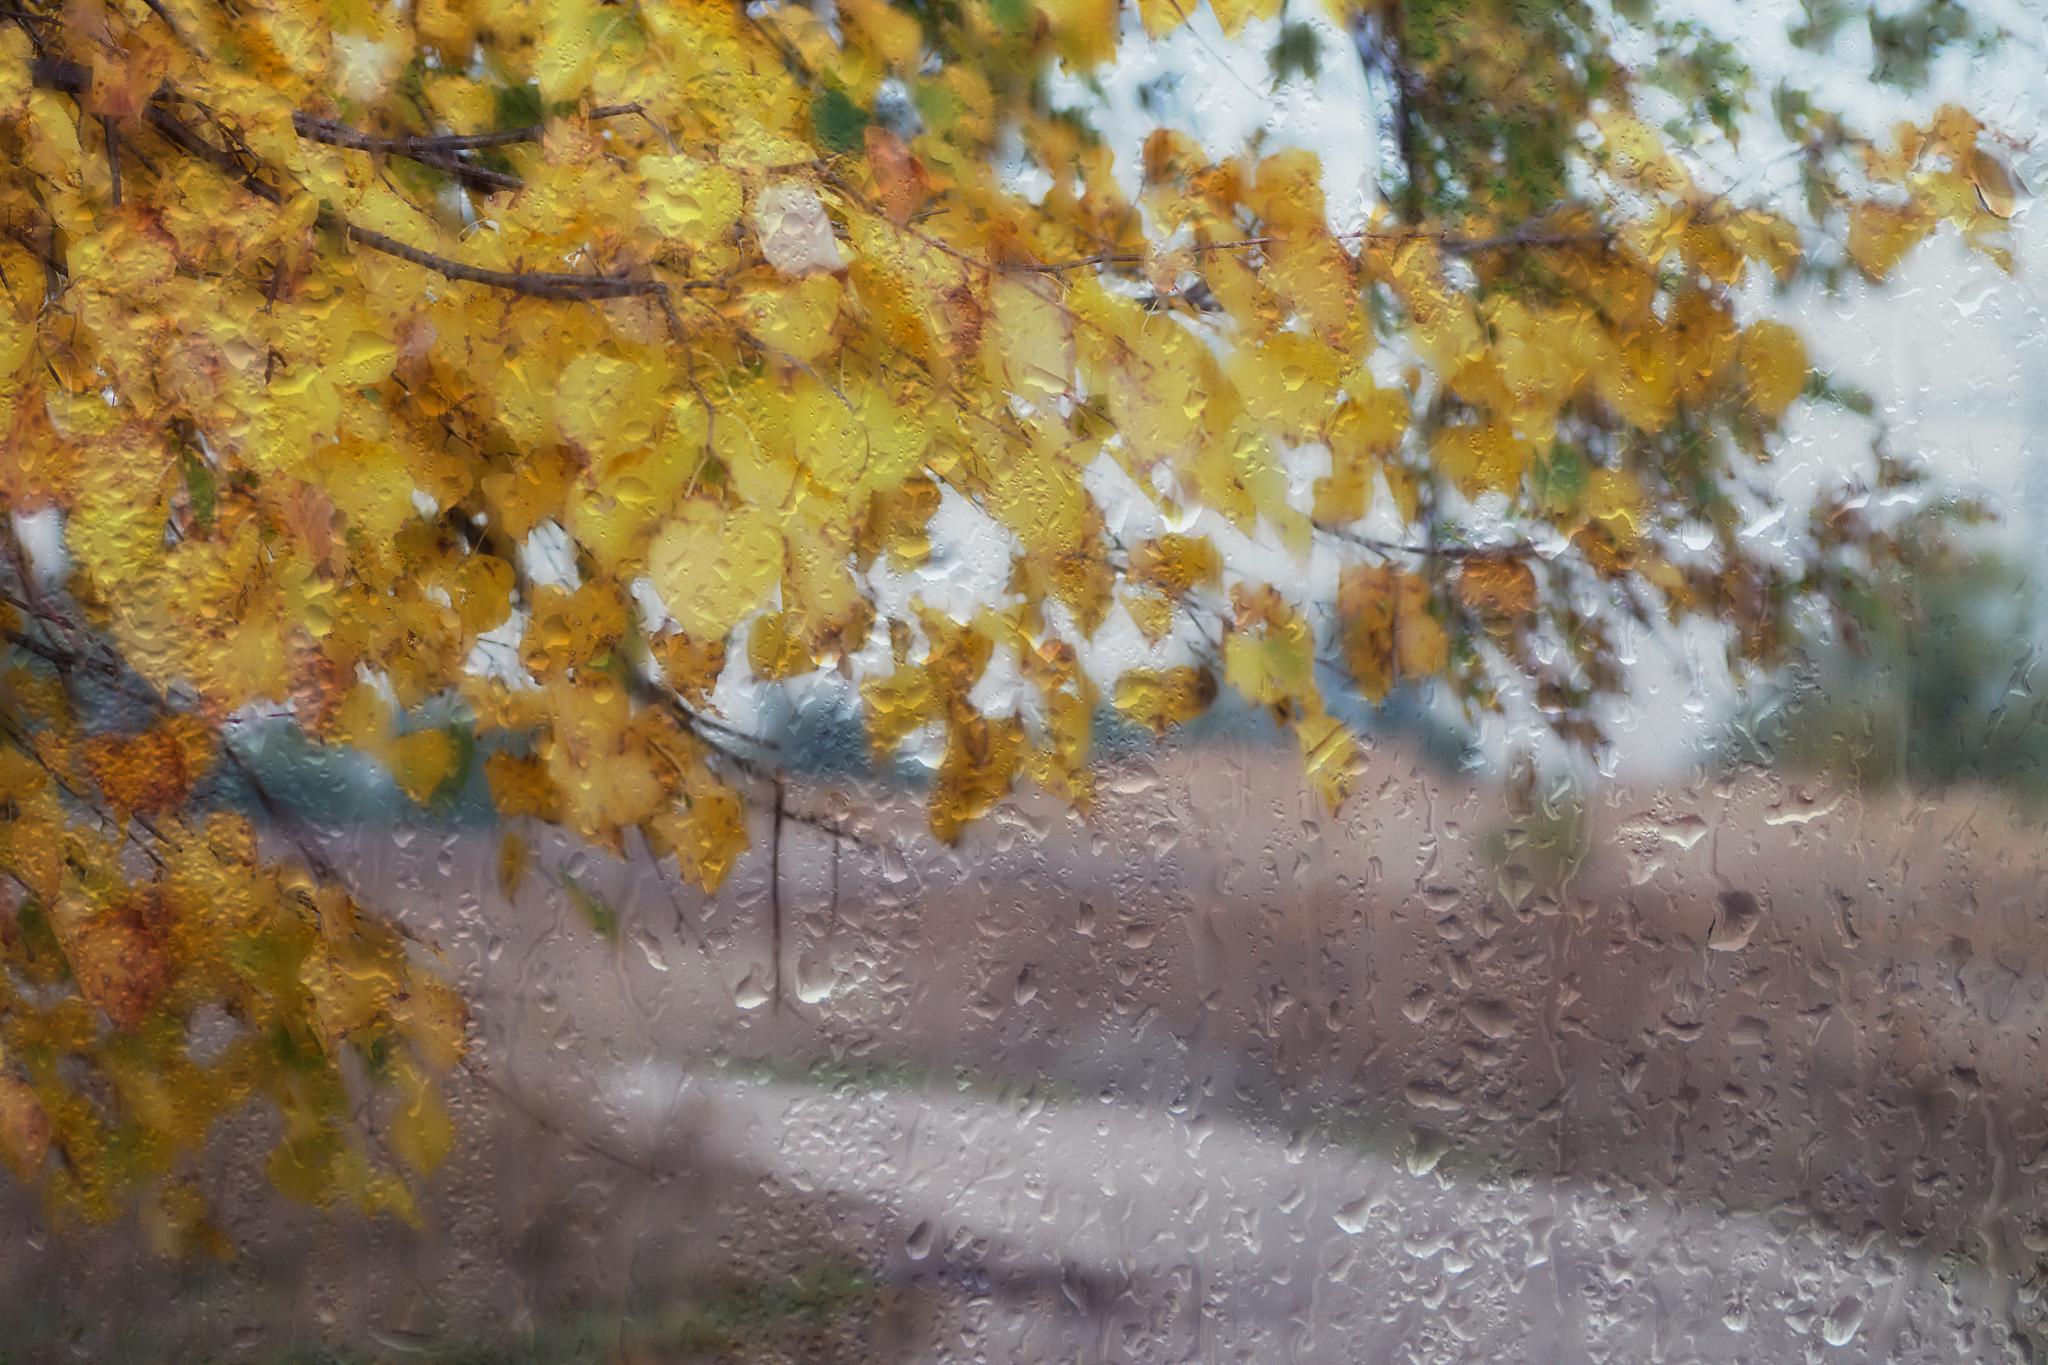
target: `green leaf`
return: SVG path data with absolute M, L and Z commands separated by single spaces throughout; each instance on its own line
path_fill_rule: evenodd
M 841 90 L 828 88 L 817 96 L 812 105 L 813 120 L 820 142 L 831 151 L 849 154 L 862 148 L 864 131 L 872 119 Z
M 600 897 L 588 889 L 571 873 L 558 873 L 558 879 L 576 907 L 593 929 L 608 940 L 617 941 L 620 930 L 620 919 L 616 912 Z
M 211 531 L 217 506 L 217 481 L 210 467 L 190 450 L 185 450 L 182 457 L 183 479 L 194 517 L 202 529 Z
M 1028 0 L 989 0 L 990 11 L 1004 31 L 1013 35 L 1023 32 L 1030 20 L 1032 7 Z
M 543 112 L 541 93 L 537 84 L 528 82 L 515 85 L 500 86 L 495 90 L 497 124 L 500 129 L 523 127 L 542 122 Z
M 1588 475 L 1587 463 L 1575 448 L 1562 442 L 1555 444 L 1549 454 L 1537 460 L 1530 472 L 1531 486 L 1539 508 L 1548 515 L 1566 515 L 1576 508 L 1584 491 Z
M 1288 23 L 1283 26 L 1275 43 L 1267 54 L 1274 85 L 1278 86 L 1295 77 L 1313 79 L 1320 73 L 1321 43 L 1316 31 L 1306 23 Z

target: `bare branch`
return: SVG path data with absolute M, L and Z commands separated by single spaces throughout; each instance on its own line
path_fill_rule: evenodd
M 121 140 L 115 120 L 107 116 L 100 116 L 111 183 L 111 199 L 113 207 L 120 208 L 123 202 L 123 187 L 121 161 Z
M 1541 553 L 1532 542 L 1520 541 L 1498 546 L 1479 546 L 1452 544 L 1425 544 L 1397 542 L 1369 536 L 1332 524 L 1317 522 L 1312 527 L 1319 535 L 1384 556 L 1403 555 L 1450 560 L 1528 558 Z
M 509 271 L 475 266 L 410 245 L 381 232 L 356 225 L 336 210 L 322 207 L 315 219 L 317 225 L 366 247 L 429 269 L 448 279 L 478 284 L 529 297 L 561 301 L 587 301 L 631 297 L 652 297 L 667 305 L 670 287 L 660 280 L 639 276 Z M 271 203 L 283 203 L 284 193 L 261 178 L 233 152 L 205 140 L 161 102 L 151 104 L 148 116 L 151 125 L 176 146 L 237 178 L 246 188 Z M 674 327 L 681 327 L 669 308 Z
M 520 176 L 464 160 L 463 153 L 541 140 L 546 125 L 535 124 L 477 134 L 383 136 L 366 132 L 304 111 L 293 113 L 294 132 L 303 139 L 343 148 L 401 157 L 446 172 L 470 189 L 486 192 L 517 191 L 525 184 Z M 32 82 L 39 87 L 77 96 L 90 89 L 91 74 L 82 64 L 47 55 L 32 62 Z M 587 113 L 591 121 L 634 115 L 648 117 L 639 103 L 597 106 Z M 177 27 L 158 0 L 148 1 L 175 34 Z M 159 90 L 156 100 L 172 98 L 171 90 Z M 119 182 L 116 178 L 116 200 L 119 204 Z
M 623 1153 L 595 1137 L 569 1129 L 535 1110 L 521 1095 L 497 1080 L 472 1058 L 465 1055 L 458 1064 L 485 1088 L 493 1093 L 507 1106 L 524 1117 L 542 1132 L 576 1149 L 656 1183 L 668 1180 L 673 1172 Z
M 317 219 L 318 224 L 372 249 L 421 266 L 453 280 L 475 283 L 530 297 L 558 300 L 596 300 L 626 297 L 655 297 L 666 300 L 669 292 L 667 284 L 649 277 L 584 275 L 562 272 L 523 272 L 498 270 L 470 265 L 411 246 L 385 234 L 353 224 L 338 212 L 323 209 Z
M 483 133 L 379 137 L 324 120 L 310 120 L 310 116 L 295 115 L 295 130 L 312 139 L 350 148 L 415 158 L 421 155 L 445 155 L 541 141 L 547 125 L 537 123 Z M 599 121 L 628 116 L 649 117 L 643 105 L 632 102 L 594 106 L 583 116 L 589 120 Z M 314 134 L 299 126 L 303 117 L 346 140 Z
M 180 43 L 193 52 L 200 52 L 198 45 L 187 35 L 176 21 L 162 0 L 145 0 L 146 5 Z
M 332 146 L 406 158 L 450 174 L 467 187 L 487 192 L 519 190 L 525 182 L 518 176 L 461 159 L 460 149 L 433 145 L 442 139 L 403 137 L 381 137 L 302 112 L 293 113 L 293 129 L 303 139 Z
M 770 837 L 769 893 L 771 920 L 771 941 L 772 1011 L 779 1013 L 783 1006 L 783 912 L 781 860 L 785 811 L 784 784 L 778 776 L 773 785 L 773 825 Z
M 146 831 L 156 843 L 164 843 L 164 836 L 154 823 L 138 813 L 131 813 L 132 827 L 117 819 L 96 802 L 81 792 L 45 758 L 35 744 L 33 738 L 4 713 L 0 713 L 0 735 L 43 770 L 59 790 L 79 807 L 91 814 L 103 828 L 120 833 L 161 870 L 166 866 L 164 857 L 152 843 L 146 842 L 136 832 L 136 828 Z

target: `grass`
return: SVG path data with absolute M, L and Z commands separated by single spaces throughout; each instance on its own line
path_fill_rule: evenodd
M 607 1362 L 644 1360 L 745 1359 L 762 1348 L 784 1348 L 776 1358 L 786 1358 L 789 1341 L 843 1326 L 873 1309 L 879 1285 L 865 1269 L 848 1261 L 826 1260 L 779 1279 L 733 1279 L 685 1288 L 652 1303 L 590 1304 L 555 1315 L 530 1331 L 485 1339 L 429 1338 L 404 1353 L 374 1354 L 328 1349 L 301 1350 L 276 1357 L 276 1365 L 368 1365 L 395 1360 L 429 1362 L 433 1365 L 602 1365 Z
M 828 1258 L 780 1278 L 731 1278 L 683 1286 L 657 1299 L 572 1306 L 527 1331 L 502 1333 L 483 1338 L 447 1331 L 423 1335 L 409 1345 L 374 1348 L 338 1342 L 300 1342 L 254 1355 L 226 1349 L 222 1342 L 146 1340 L 149 1328 L 139 1325 L 126 1331 L 107 1359 L 128 1362 L 251 1360 L 273 1365 L 609 1365 L 613 1362 L 677 1362 L 808 1358 L 801 1345 L 851 1330 L 877 1307 L 881 1286 L 865 1268 L 851 1261 Z M 0 1326 L 0 1365 L 72 1356 L 62 1324 L 31 1310 Z

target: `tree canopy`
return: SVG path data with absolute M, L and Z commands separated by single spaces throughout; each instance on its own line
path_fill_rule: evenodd
M 1741 534 L 1776 497 L 1767 465 L 1800 401 L 1835 398 L 1772 296 L 1886 277 L 1913 246 L 1943 228 L 1998 254 L 2016 195 L 1995 134 L 1957 107 L 1920 126 L 1865 130 L 1790 87 L 1761 90 L 1729 42 L 1643 1 L 1210 0 L 1224 34 L 1276 19 L 1275 83 L 1361 61 L 1387 106 L 1342 135 L 1387 144 L 1379 205 L 1363 222 L 1332 223 L 1313 150 L 1253 145 L 1214 155 L 1183 128 L 1156 127 L 1130 167 L 1059 93 L 1190 20 L 1174 0 L 840 0 L 827 4 L 577 0 L 9 0 L 0 12 L 0 374 L 0 631 L 0 1150 L 62 1208 L 107 1217 L 141 1197 L 179 1238 L 204 1235 L 188 1163 L 220 1116 L 262 1101 L 283 1118 L 269 1175 L 291 1194 L 404 1214 L 451 1138 L 435 1079 L 463 1057 L 463 1009 L 435 958 L 290 828 L 236 738 L 277 719 L 386 764 L 409 798 L 431 806 L 483 771 L 515 883 L 528 861 L 520 822 L 548 822 L 612 850 L 639 840 L 708 892 L 746 852 L 750 804 L 781 797 L 776 756 L 720 716 L 719 689 L 834 672 L 855 692 L 874 756 L 932 743 L 931 833 L 951 841 L 1021 782 L 1091 805 L 1091 734 L 1105 709 L 1163 734 L 1229 691 L 1272 713 L 1331 806 L 1351 794 L 1362 750 L 1331 700 L 1427 686 L 1480 711 L 1515 697 L 1572 744 L 1600 742 L 1600 701 L 1624 688 L 1627 631 L 1688 618 L 1720 623 L 1738 665 L 1775 662 L 1805 606 L 1850 594 L 1887 538 L 1864 486 L 1831 493 L 1785 550 Z M 1942 4 L 1895 14 L 1814 2 L 1796 40 L 1822 48 L 1857 24 L 1881 39 L 1875 80 L 1912 80 L 1930 49 L 1973 38 Z M 1010 548 L 1004 589 L 967 608 L 916 589 L 943 508 L 986 520 Z M 1760 140 L 1797 163 L 1805 193 L 1757 198 L 1738 171 Z M 1112 623 L 1140 642 L 1139 661 L 1098 667 L 1090 645 Z M 62 564 L 24 529 L 55 519 Z

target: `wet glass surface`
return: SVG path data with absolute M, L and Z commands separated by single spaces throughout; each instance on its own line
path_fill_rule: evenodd
M 322 16 L 324 113 L 263 103 L 256 30 L 303 83 L 282 19 L 78 5 L 0 9 L 0 111 L 11 318 L 0 550 L 0 1361 L 1117 1362 L 2037 1361 L 2048 1344 L 2048 614 L 2048 330 L 2039 293 L 2047 32 L 2037 4 L 1977 5 L 1967 33 L 1922 5 L 1359 4 L 1082 11 L 1076 4 L 709 6 L 416 6 L 419 52 L 475 45 L 380 78 L 381 44 Z M 663 86 L 668 22 L 739 45 L 760 84 Z M 210 212 L 228 224 L 240 311 L 193 302 Z M 405 143 L 404 81 L 480 145 Z M 1568 125 L 1546 123 L 1521 69 L 1570 85 Z M 461 312 L 469 286 L 563 313 Z M 373 266 L 306 265 L 345 241 Z M 1853 198 L 1827 156 L 1878 181 Z

